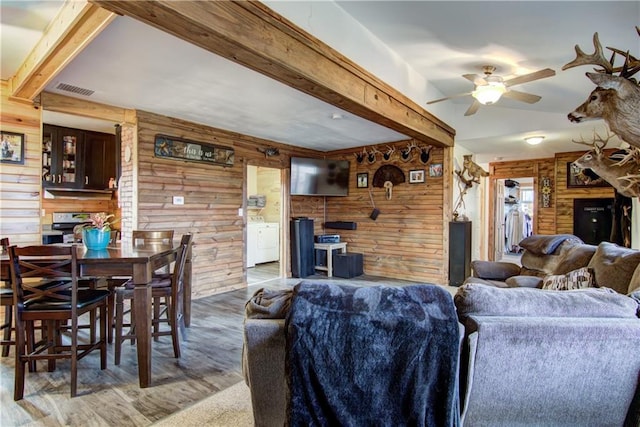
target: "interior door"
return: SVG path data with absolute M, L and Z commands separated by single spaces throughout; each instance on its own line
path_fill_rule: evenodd
M 505 237 L 505 213 L 504 209 L 505 191 L 505 179 L 497 179 L 495 182 L 496 187 L 494 192 L 495 196 L 494 204 L 495 202 L 495 222 L 494 227 L 495 231 L 494 235 L 495 239 L 494 244 L 494 261 L 500 261 L 503 257 Z

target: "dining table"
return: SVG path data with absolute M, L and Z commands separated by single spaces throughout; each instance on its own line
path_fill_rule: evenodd
M 172 263 L 176 259 L 180 245 L 176 243 L 157 243 L 135 244 L 131 242 L 122 241 L 109 245 L 105 250 L 90 250 L 82 245 L 77 245 L 78 253 L 77 262 L 80 276 L 105 278 L 120 277 L 129 277 L 134 286 L 134 297 L 131 309 L 136 325 L 135 332 L 136 336 L 139 382 L 141 389 L 151 386 L 151 378 L 152 354 L 151 350 L 152 336 L 152 295 L 150 283 L 153 277 L 153 272 Z M 2 255 L 2 279 L 6 280 L 10 276 L 6 254 Z M 184 280 L 185 294 L 190 294 L 191 287 L 190 280 L 191 274 L 185 274 Z

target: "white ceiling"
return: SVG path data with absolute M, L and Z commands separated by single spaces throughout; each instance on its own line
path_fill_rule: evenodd
M 593 52 L 591 37 L 597 30 L 603 45 L 629 50 L 638 57 L 640 42 L 634 28 L 640 21 L 640 1 L 540 2 L 381 1 L 267 1 L 267 5 L 390 84 L 456 129 L 456 144 L 476 154 L 478 162 L 549 157 L 556 152 L 582 150 L 570 139 L 588 138 L 595 126 L 604 130 L 602 120 L 578 125 L 568 122 L 565 115 L 585 100 L 594 85 L 583 75 L 590 67 L 580 67 L 561 72 L 561 66 L 574 58 L 573 45 L 578 44 L 587 52 Z M 98 102 L 146 110 L 280 142 L 326 151 L 405 139 L 404 135 L 367 121 L 127 17 L 118 17 L 47 86 L 46 90 L 71 95 L 55 88 L 60 82 L 96 91 L 89 97 L 76 96 Z M 62 2 L 56 1 L 1 2 L 2 80 L 12 76 Z M 468 96 L 426 106 L 426 101 L 473 90 L 472 84 L 460 75 L 481 72 L 482 64 L 496 65 L 499 76 L 510 77 L 548 68 L 556 70 L 556 76 L 519 86 L 515 89 L 543 96 L 541 102 L 531 105 L 502 98 L 496 105 L 483 107 L 474 116 L 463 116 L 472 99 Z M 89 121 L 69 123 L 66 116 L 45 112 L 45 121 L 111 132 L 113 124 Z M 545 143 L 534 147 L 526 145 L 521 139 L 532 134 L 545 134 Z M 340 120 L 331 119 L 335 112 L 344 116 Z

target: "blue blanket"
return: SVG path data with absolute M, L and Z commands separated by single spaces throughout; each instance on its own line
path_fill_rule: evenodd
M 459 426 L 458 372 L 459 354 L 459 335 L 457 318 L 452 297 L 446 290 L 434 285 L 426 285 L 361 287 L 305 281 L 295 286 L 290 310 L 286 319 L 287 341 L 286 369 L 289 392 L 287 416 L 289 426 Z

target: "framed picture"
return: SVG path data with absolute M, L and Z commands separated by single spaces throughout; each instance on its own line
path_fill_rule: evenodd
M 571 162 L 567 162 L 567 188 L 603 187 L 607 187 L 611 185 L 590 169 L 583 169 L 575 165 Z
M 429 166 L 429 176 L 432 177 L 442 177 L 443 173 L 443 168 L 442 163 L 434 163 Z
M 409 173 L 409 183 L 424 183 L 425 181 L 425 170 L 410 170 Z
M 10 132 L 0 131 L 1 135 L 0 154 L 0 162 L 5 163 L 20 164 L 24 164 L 24 134 Z
M 357 173 L 357 188 L 367 188 L 368 186 L 368 173 Z

